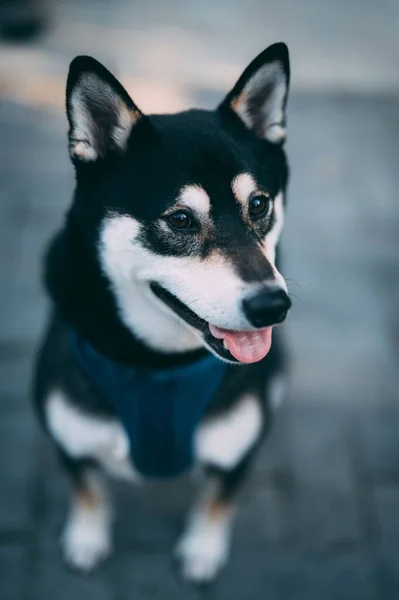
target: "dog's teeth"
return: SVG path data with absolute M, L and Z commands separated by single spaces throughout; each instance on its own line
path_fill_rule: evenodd
M 223 339 L 223 345 L 224 349 L 228 350 L 228 347 L 225 339 Z

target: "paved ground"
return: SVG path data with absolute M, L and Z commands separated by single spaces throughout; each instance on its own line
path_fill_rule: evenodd
M 85 579 L 64 570 L 56 543 L 66 507 L 66 485 L 31 414 L 28 391 L 32 356 L 45 315 L 45 301 L 39 284 L 40 256 L 46 238 L 59 222 L 70 197 L 74 178 L 66 154 L 65 121 L 61 110 L 64 73 L 70 56 L 83 47 L 119 66 L 128 84 L 157 109 L 194 101 L 207 105 L 214 103 L 252 54 L 258 51 L 264 22 L 267 41 L 288 36 L 294 47 L 300 74 L 290 104 L 291 206 L 285 237 L 286 272 L 295 303 L 286 332 L 292 355 L 292 374 L 287 398 L 268 444 L 264 447 L 238 515 L 232 561 L 217 585 L 203 595 L 213 600 L 316 600 L 396 600 L 399 596 L 399 418 L 398 387 L 399 216 L 397 158 L 399 154 L 399 71 L 392 69 L 399 51 L 392 24 L 398 5 L 387 0 L 380 12 L 369 2 L 332 3 L 304 1 L 302 13 L 292 1 L 262 3 L 270 10 L 279 33 L 275 37 L 269 20 L 254 18 L 234 2 L 230 11 L 220 9 L 224 2 L 193 6 L 192 12 L 175 0 L 168 11 L 155 2 L 139 3 L 135 13 L 116 1 L 113 12 L 104 2 L 94 16 L 94 2 L 63 4 L 60 9 L 62 18 L 46 38 L 26 48 L 1 48 L 0 71 L 0 407 L 0 600 L 174 600 L 196 598 L 198 593 L 183 586 L 174 575 L 168 557 L 193 491 L 193 485 L 185 480 L 160 488 L 156 484 L 137 490 L 117 485 L 115 491 L 119 512 L 116 530 L 116 555 L 96 574 Z M 228 59 L 228 18 L 250 30 L 246 43 L 240 35 Z M 371 30 L 374 35 L 372 51 L 363 38 Z M 326 85 L 325 69 L 329 66 L 333 84 Z M 143 51 L 145 40 L 151 40 L 148 56 Z M 351 31 L 359 34 L 349 45 Z M 251 1 L 253 12 L 262 6 Z M 128 35 L 127 22 L 135 35 Z M 97 34 L 108 32 L 105 40 Z

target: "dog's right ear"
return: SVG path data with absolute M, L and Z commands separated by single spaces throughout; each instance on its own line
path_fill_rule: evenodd
M 71 63 L 68 76 L 66 94 L 66 106 L 69 125 L 69 146 L 71 158 L 75 162 L 91 162 L 104 157 L 110 152 L 124 150 L 133 127 L 143 116 L 124 88 L 106 68 L 93 58 L 85 56 L 78 56 Z
M 290 75 L 289 55 L 287 46 L 280 42 L 270 46 L 255 58 L 245 70 L 233 88 L 219 107 L 221 113 L 228 114 L 235 113 L 246 127 L 252 131 L 258 138 L 265 139 L 272 143 L 279 144 L 285 140 L 286 134 L 286 119 L 285 115 Z

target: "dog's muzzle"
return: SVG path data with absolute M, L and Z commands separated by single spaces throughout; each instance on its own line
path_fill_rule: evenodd
M 284 320 L 292 303 L 284 289 L 271 285 L 262 287 L 243 300 L 243 311 L 252 328 L 238 331 L 219 328 L 201 318 L 178 298 L 160 285 L 154 282 L 151 285 L 152 292 L 189 325 L 202 333 L 205 345 L 223 360 L 234 363 L 248 363 L 257 362 L 266 356 L 270 350 L 272 339 L 272 327 Z

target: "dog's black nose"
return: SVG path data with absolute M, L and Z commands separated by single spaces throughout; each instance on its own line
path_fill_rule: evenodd
M 243 300 L 243 308 L 247 319 L 252 325 L 259 328 L 269 326 L 280 323 L 284 320 L 291 305 L 291 301 L 287 294 L 283 289 L 276 287 L 265 286 L 254 294 Z

